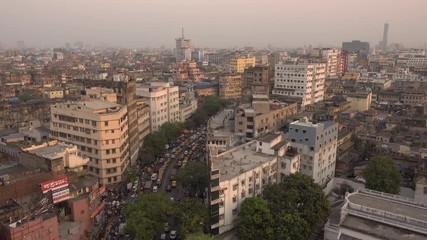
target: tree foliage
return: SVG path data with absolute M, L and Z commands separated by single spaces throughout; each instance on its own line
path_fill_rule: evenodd
M 215 239 L 211 236 L 203 234 L 191 234 L 186 237 L 186 240 L 213 240 Z
M 198 126 L 206 123 L 209 118 L 209 117 L 214 115 L 220 111 L 227 105 L 226 101 L 223 100 L 216 96 L 207 96 L 199 99 L 201 104 L 194 114 L 192 116 L 186 123 L 187 126 L 190 127 Z
M 266 200 L 256 197 L 248 198 L 242 203 L 240 213 L 239 212 L 240 217 L 239 221 L 237 225 L 237 234 L 240 240 L 246 240 L 257 239 L 261 240 L 266 239 L 272 239 L 274 230 L 273 227 L 274 223 L 274 219 L 271 213 Z
M 400 191 L 400 187 L 402 183 L 402 177 L 398 170 L 397 166 L 390 157 L 382 156 L 377 156 L 370 159 L 364 171 L 364 175 L 366 180 L 365 188 L 392 194 L 398 194 Z
M 350 185 L 346 183 L 342 183 L 339 187 L 335 187 L 333 190 L 333 192 L 339 196 L 339 197 L 343 197 L 347 191 L 348 192 L 350 193 L 354 192 L 354 188 Z
M 204 190 L 208 185 L 209 180 L 209 176 L 207 166 L 199 162 L 189 162 L 186 167 L 180 169 L 177 174 L 177 180 L 183 187 L 188 188 L 194 193 L 201 191 L 205 191 Z
M 205 226 L 208 226 L 208 210 L 206 206 L 202 204 L 198 201 L 194 199 L 184 199 L 177 203 L 176 206 L 174 215 L 176 218 L 179 225 L 180 233 L 185 236 L 192 234 L 202 234 Z
M 314 183 L 313 179 L 300 173 L 296 173 L 284 177 L 280 183 L 271 185 L 266 187 L 263 193 L 264 197 L 267 201 L 272 212 L 279 214 L 296 214 L 309 223 L 312 230 L 318 222 L 326 221 L 329 215 L 329 204 L 321 188 L 318 184 Z
M 170 198 L 166 193 L 149 193 L 142 195 L 132 204 L 127 205 L 124 210 L 124 215 L 126 216 L 127 220 L 125 228 L 126 232 L 136 239 L 143 240 L 150 240 L 163 231 L 163 224 L 166 218 L 166 215 L 172 213 L 173 209 L 173 203 Z
M 287 214 L 283 213 L 276 216 L 275 219 L 273 239 L 293 240 L 296 239 L 308 239 L 310 236 L 310 231 L 307 230 L 310 229 L 309 223 L 298 215 L 296 214 Z

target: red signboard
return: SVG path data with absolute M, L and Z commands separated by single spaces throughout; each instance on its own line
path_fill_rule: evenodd
M 68 181 L 67 176 L 64 176 L 53 180 L 51 180 L 41 183 L 41 187 L 44 194 L 45 193 L 51 190 L 62 187 L 68 186 Z
M 53 203 L 56 203 L 70 198 L 70 194 L 68 184 L 68 176 L 64 176 L 59 178 L 41 183 L 41 188 L 43 192 L 44 193 L 48 193 L 46 192 L 52 191 L 52 197 Z

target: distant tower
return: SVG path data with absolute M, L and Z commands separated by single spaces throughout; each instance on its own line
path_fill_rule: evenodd
M 388 32 L 389 24 L 387 23 L 385 23 L 384 26 L 383 38 L 382 43 L 382 50 L 385 51 L 387 50 L 388 42 Z
M 179 38 L 175 39 L 176 43 L 176 47 L 175 52 L 176 62 L 187 61 L 191 61 L 191 56 L 192 46 L 191 39 L 185 39 L 184 34 L 184 28 L 182 28 L 182 34 L 181 38 Z

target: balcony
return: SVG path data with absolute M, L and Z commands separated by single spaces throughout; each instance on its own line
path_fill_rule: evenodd
M 298 155 L 298 149 L 294 147 L 288 147 L 288 149 L 286 151 L 285 156 L 292 157 L 296 157 L 294 156 Z

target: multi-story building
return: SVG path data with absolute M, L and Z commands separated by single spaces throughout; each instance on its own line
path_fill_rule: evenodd
M 309 176 L 313 178 L 315 182 L 324 187 L 328 184 L 328 182 L 334 178 L 337 147 L 338 124 L 333 122 L 326 122 L 318 123 L 308 122 L 306 118 L 301 120 L 293 122 L 289 125 L 288 139 L 293 147 L 297 148 L 301 156 L 301 173 Z
M 219 84 L 216 82 L 200 82 L 193 85 L 194 92 L 199 96 L 218 96 L 218 90 Z
M 131 164 L 135 164 L 138 158 L 139 148 L 139 144 L 137 114 L 136 89 L 136 84 L 135 80 L 130 78 L 126 80 L 120 81 L 113 81 L 109 80 L 105 81 L 85 80 L 82 81 L 82 85 L 86 88 L 91 87 L 99 87 L 112 89 L 117 96 L 117 103 L 123 106 L 126 106 L 128 115 L 128 134 L 129 148 Z
M 191 117 L 193 113 L 195 113 L 197 109 L 197 105 L 198 101 L 195 97 L 194 92 L 193 85 L 182 85 L 180 89 L 179 110 L 180 122 L 184 122 L 189 118 Z
M 226 99 L 237 99 L 241 97 L 242 91 L 242 76 L 239 74 L 226 74 L 219 77 L 219 97 Z
M 151 82 L 138 85 L 137 90 L 137 95 L 144 98 L 146 102 L 150 107 L 151 114 L 150 115 L 150 120 L 151 132 L 157 131 L 164 123 L 169 122 L 180 122 L 179 109 L 179 90 L 178 86 L 174 86 L 169 83 L 163 82 Z
M 182 34 L 181 38 L 177 38 L 176 41 L 176 47 L 175 52 L 176 62 L 186 61 L 190 61 L 192 56 L 192 46 L 191 39 L 186 39 L 184 36 L 184 29 L 182 29 Z
M 269 94 L 270 83 L 269 74 L 270 71 L 268 66 L 258 66 L 254 67 L 248 68 L 244 70 L 243 79 L 243 89 L 244 95 L 261 94 Z
M 265 133 L 277 131 L 286 124 L 286 119 L 291 116 L 297 114 L 298 108 L 296 103 L 290 104 L 282 103 L 275 101 L 270 101 L 266 95 L 262 98 L 262 96 L 254 95 L 253 103 L 240 105 L 236 110 L 235 119 L 235 132 L 239 137 L 241 142 L 247 142 Z
M 354 40 L 350 42 L 343 42 L 342 45 L 342 50 L 351 53 L 357 53 L 362 52 L 366 54 L 368 54 L 370 50 L 370 46 L 369 42 L 363 42 L 359 40 Z
M 139 147 L 142 148 L 144 142 L 144 138 L 151 132 L 150 123 L 150 108 L 148 104 L 142 99 L 138 99 L 137 102 L 138 123 L 138 129 L 139 143 Z
M 336 78 L 341 75 L 341 50 L 339 49 L 322 49 L 321 52 L 322 57 L 326 62 L 326 78 Z
M 209 199 L 211 224 L 210 229 L 213 235 L 221 234 L 234 228 L 240 207 L 245 199 L 252 197 L 260 196 L 266 185 L 280 181 L 282 176 L 298 172 L 300 167 L 300 158 L 295 149 L 291 148 L 289 143 L 284 140 L 284 136 L 280 134 L 268 134 L 258 139 L 251 141 L 222 153 L 218 155 L 218 149 L 214 146 L 210 146 L 210 176 Z
M 119 182 L 123 180 L 123 174 L 128 166 L 130 159 L 129 149 L 128 114 L 127 107 L 118 104 L 105 101 L 91 99 L 86 101 L 59 103 L 51 106 L 51 121 L 50 125 L 51 133 L 51 137 L 58 140 L 76 145 L 83 155 L 89 158 L 89 173 L 96 176 L 101 184 L 110 184 Z
M 332 208 L 331 214 L 329 220 L 325 225 L 324 240 L 353 239 L 368 239 L 373 240 L 388 239 L 392 240 L 409 239 L 426 239 L 427 235 L 427 208 L 423 205 L 416 202 L 412 199 L 400 196 L 365 189 L 364 191 L 360 189 L 356 192 L 346 194 L 344 202 Z
M 312 64 L 275 64 L 274 88 L 271 94 L 293 97 L 299 98 L 302 100 L 301 105 L 303 106 L 317 102 L 318 102 L 324 99 L 324 89 L 326 68 L 326 64 L 320 63 L 316 63 Z
M 254 67 L 256 63 L 256 58 L 254 57 L 238 57 L 230 59 L 229 64 L 229 68 L 230 72 L 235 73 L 242 74 L 246 68 Z

